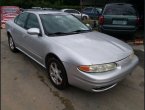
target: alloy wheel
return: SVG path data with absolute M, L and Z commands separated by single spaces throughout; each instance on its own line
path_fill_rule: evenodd
M 12 38 L 10 36 L 9 41 L 9 45 L 12 50 L 14 50 L 14 43 Z
M 57 85 L 61 85 L 62 83 L 61 71 L 58 67 L 58 65 L 54 62 L 53 61 L 50 65 L 49 71 L 50 75 L 51 78 L 53 82 Z

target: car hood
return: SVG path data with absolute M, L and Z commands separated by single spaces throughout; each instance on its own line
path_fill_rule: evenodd
M 131 47 L 127 44 L 123 42 L 122 41 L 105 34 L 103 34 L 99 32 L 87 32 L 89 33 L 73 34 L 75 35 L 60 36 L 55 38 L 55 42 L 56 42 L 61 46 L 65 47 L 67 51 L 69 48 L 69 53 L 70 51 L 72 56 L 75 55 L 76 57 L 76 54 L 78 59 L 79 57 L 82 61 L 82 58 L 89 61 L 91 65 L 92 64 L 98 64 L 114 62 L 121 60 L 125 58 L 130 55 L 133 51 Z

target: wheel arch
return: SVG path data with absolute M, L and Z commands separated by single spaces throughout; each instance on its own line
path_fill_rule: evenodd
M 10 32 L 11 31 L 7 31 L 7 37 L 8 37 L 12 36 Z
M 62 64 L 62 62 L 58 56 L 56 54 L 52 53 L 48 53 L 45 58 L 45 66 L 47 69 L 47 61 L 51 58 L 55 58 L 58 59 Z M 64 65 L 63 64 L 63 66 L 64 66 Z
M 45 64 L 46 70 L 48 66 L 47 61 L 51 58 L 56 58 L 59 62 L 60 60 L 60 62 L 62 65 L 66 74 L 68 84 L 69 84 L 68 77 L 68 75 L 65 67 L 63 63 L 62 62 L 62 61 L 56 54 L 52 53 L 48 53 L 45 58 Z
M 7 37 L 13 37 L 11 29 L 7 29 Z

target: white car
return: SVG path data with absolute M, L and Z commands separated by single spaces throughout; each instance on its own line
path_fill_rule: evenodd
M 83 20 L 89 19 L 89 16 L 78 11 L 79 10 L 71 9 L 63 9 L 60 11 L 64 12 L 69 13 L 75 16 L 79 19 L 81 19 L 81 15 Z

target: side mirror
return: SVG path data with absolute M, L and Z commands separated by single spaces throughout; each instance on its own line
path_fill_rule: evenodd
M 90 24 L 86 24 L 86 25 L 89 29 L 93 29 L 92 28 Z
M 40 33 L 40 29 L 36 28 L 31 28 L 27 30 L 27 33 L 31 35 L 39 35 Z

